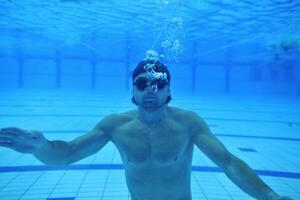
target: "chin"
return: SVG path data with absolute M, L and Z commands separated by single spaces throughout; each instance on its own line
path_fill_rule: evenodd
M 165 104 L 161 104 L 157 101 L 145 101 L 142 103 L 142 107 L 146 110 L 149 111 L 153 111 L 157 110 L 163 106 Z

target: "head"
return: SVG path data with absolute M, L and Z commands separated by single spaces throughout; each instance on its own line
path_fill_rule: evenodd
M 170 91 L 170 87 L 169 89 L 171 79 L 169 71 L 166 66 L 157 60 L 144 60 L 139 63 L 134 70 L 132 74 L 133 88 L 133 93 L 132 102 L 137 105 L 142 106 L 145 108 L 152 109 L 158 108 L 170 102 L 171 98 Z M 151 74 L 146 68 L 146 66 L 151 65 L 154 71 L 153 70 Z

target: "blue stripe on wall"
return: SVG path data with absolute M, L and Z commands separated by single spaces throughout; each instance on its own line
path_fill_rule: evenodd
M 265 136 L 261 136 L 249 135 L 242 135 L 226 134 L 215 134 L 216 136 L 225 137 L 231 137 L 246 138 L 262 139 L 280 140 L 295 141 L 300 141 L 300 138 L 296 138 L 282 137 Z
M 17 172 L 48 171 L 72 170 L 123 170 L 124 168 L 122 164 L 84 164 L 80 165 L 58 166 L 48 166 L 44 165 L 36 166 L 18 166 L 0 167 L 0 173 Z M 255 170 L 255 172 L 259 175 L 265 176 L 280 177 L 289 178 L 300 179 L 300 173 L 294 172 L 273 171 L 271 170 Z M 203 166 L 192 166 L 192 171 L 197 172 L 215 172 L 222 173 L 221 169 L 217 167 Z
M 263 139 L 279 140 L 296 141 L 300 141 L 300 138 L 296 138 L 282 137 L 264 136 L 247 135 L 243 135 L 227 134 L 219 134 L 217 133 L 213 135 L 215 135 L 221 137 L 229 137 L 246 138 Z M 41 132 L 48 134 L 50 133 L 54 134 L 65 133 L 71 133 L 69 134 L 79 133 L 83 134 L 88 132 L 88 130 L 43 130 L 45 131 L 41 130 Z
M 264 139 L 280 140 L 295 141 L 300 141 L 300 138 L 296 138 L 282 137 L 264 136 L 247 135 L 243 135 L 225 134 L 219 134 L 217 133 L 213 135 L 215 135 L 221 137 L 230 137 L 247 138 Z M 44 133 L 56 133 L 54 134 L 63 133 L 81 133 L 83 134 L 89 131 L 87 130 L 53 130 L 49 131 L 45 130 L 47 131 L 41 131 Z
M 106 115 L 92 114 L 76 114 L 78 115 L 72 114 L 0 114 L 0 117 L 97 117 L 102 118 Z M 207 120 L 226 121 L 232 121 L 247 122 L 266 123 L 281 123 L 289 125 L 294 125 L 292 124 L 299 125 L 300 123 L 300 121 L 292 121 L 274 120 L 266 120 L 248 119 L 229 118 L 216 118 L 208 117 L 204 119 Z

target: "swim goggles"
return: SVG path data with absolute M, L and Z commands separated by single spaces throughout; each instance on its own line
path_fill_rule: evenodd
M 151 87 L 151 88 L 155 87 L 157 91 L 157 89 L 163 89 L 167 84 L 168 86 L 168 81 L 165 79 L 158 79 L 151 82 L 145 77 L 141 77 L 137 79 L 134 83 L 134 84 L 137 88 L 137 89 L 141 90 L 145 90 L 147 88 Z

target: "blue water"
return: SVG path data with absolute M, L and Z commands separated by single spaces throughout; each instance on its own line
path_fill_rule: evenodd
M 172 76 L 171 85 L 172 100 L 170 105 L 194 111 L 204 118 L 213 132 L 231 152 L 249 164 L 263 180 L 278 193 L 300 199 L 300 161 L 298 156 L 300 151 L 300 26 L 300 2 L 295 0 L 277 1 L 266 0 L 254 2 L 242 1 L 151 0 L 147 1 L 95 0 L 67 0 L 37 1 L 1 0 L 0 9 L 0 128 L 14 126 L 26 129 L 34 129 L 42 131 L 49 140 L 72 140 L 88 131 L 101 119 L 108 114 L 123 112 L 136 107 L 130 101 L 132 88 L 131 73 L 137 63 L 143 59 L 147 50 L 154 49 L 159 53 L 161 61 L 167 64 Z M 110 142 L 106 147 L 96 154 L 68 167 L 53 167 L 45 166 L 31 155 L 18 153 L 5 148 L 0 148 L 0 200 L 33 200 L 58 199 L 95 200 L 130 199 L 126 184 L 121 160 L 116 148 Z M 204 154 L 195 148 L 193 163 L 192 182 L 193 199 L 251 199 L 231 182 Z

